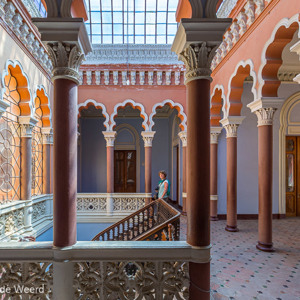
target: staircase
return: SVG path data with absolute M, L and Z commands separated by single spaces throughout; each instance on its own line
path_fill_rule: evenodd
M 143 240 L 160 241 L 164 240 L 167 241 L 178 241 L 180 232 L 180 212 L 175 209 L 163 200 L 157 199 L 159 200 L 154 201 L 104 230 L 96 235 L 91 241 L 139 241 Z

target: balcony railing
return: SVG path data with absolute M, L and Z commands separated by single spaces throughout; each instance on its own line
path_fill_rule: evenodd
M 98 234 L 93 239 L 93 241 L 115 241 L 144 240 L 179 240 L 180 224 L 180 213 L 163 200 L 157 199 L 159 200 L 154 201 L 104 230 Z
M 62 299 L 66 300 L 83 299 L 161 299 L 189 299 L 189 262 L 206 263 L 210 260 L 210 248 L 196 249 L 184 242 L 126 242 L 78 242 L 73 246 L 60 249 L 54 247 L 48 242 L 12 242 L 0 244 L 0 259 L 1 287 L 6 289 L 0 296 L 5 295 L 6 299 L 31 299 Z

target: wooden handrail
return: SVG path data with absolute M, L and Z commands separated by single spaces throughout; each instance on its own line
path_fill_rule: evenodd
M 157 240 L 157 237 L 162 237 L 162 232 L 166 232 L 165 239 L 172 240 L 179 240 L 179 235 L 180 213 L 163 200 L 157 199 L 159 200 L 154 201 L 142 208 L 121 220 L 112 225 L 96 235 L 91 241 L 103 241 L 120 240 L 124 241 L 129 240 L 134 240 L 138 241 L 148 239 Z M 174 233 L 171 238 L 168 233 L 170 231 L 168 228 L 171 223 Z

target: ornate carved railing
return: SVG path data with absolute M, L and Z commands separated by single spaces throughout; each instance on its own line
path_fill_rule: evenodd
M 159 300 L 166 299 L 175 299 L 180 300 L 189 299 L 189 263 L 207 263 L 210 259 L 210 247 L 194 248 L 183 241 L 171 242 L 128 241 L 110 242 L 99 242 L 78 242 L 72 246 L 61 249 L 52 246 L 52 242 L 7 242 L 0 243 L 0 259 L 1 289 L 5 288 L 0 297 L 4 296 L 4 299 L 38 299 L 128 299 L 155 299 Z M 26 290 L 26 295 L 21 295 L 19 290 Z
M 163 200 L 157 199 L 159 200 L 154 201 L 104 230 L 95 236 L 92 240 L 95 241 L 109 241 L 150 240 L 179 240 L 180 222 L 180 212 L 179 212 L 168 204 Z

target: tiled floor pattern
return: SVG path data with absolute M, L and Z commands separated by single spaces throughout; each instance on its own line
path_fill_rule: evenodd
M 257 220 L 239 220 L 238 223 L 239 232 L 230 233 L 224 230 L 227 221 L 221 221 L 211 222 L 211 236 L 212 250 L 211 273 L 211 284 L 212 298 L 216 300 L 236 299 L 251 300 L 249 299 L 268 300 L 300 300 L 300 218 L 288 218 L 279 220 L 273 220 L 273 239 L 274 247 L 276 251 L 272 253 L 268 253 L 257 250 L 255 246 L 257 241 L 258 225 Z M 181 239 L 186 239 L 186 217 L 181 217 Z

